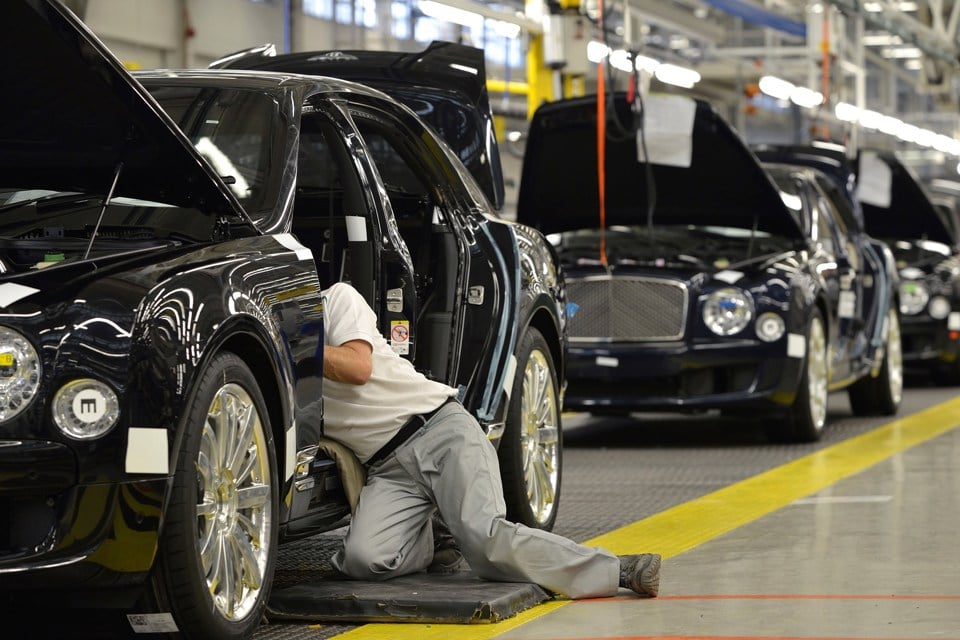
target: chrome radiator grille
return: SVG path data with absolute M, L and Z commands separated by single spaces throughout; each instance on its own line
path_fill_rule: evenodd
M 637 277 L 614 277 L 600 276 L 581 279 L 572 278 L 567 280 L 567 299 L 580 307 L 568 324 L 569 337 L 571 341 L 586 340 L 641 341 L 664 340 L 675 340 L 683 337 L 687 306 L 687 290 L 683 283 L 669 280 Z

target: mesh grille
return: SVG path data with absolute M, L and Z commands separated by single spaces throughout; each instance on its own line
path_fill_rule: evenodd
M 687 305 L 686 287 L 680 282 L 659 279 L 630 277 L 600 277 L 583 279 L 571 279 L 567 281 L 568 299 L 580 307 L 570 321 L 568 329 L 570 340 L 605 339 L 616 341 L 673 340 L 683 337 Z

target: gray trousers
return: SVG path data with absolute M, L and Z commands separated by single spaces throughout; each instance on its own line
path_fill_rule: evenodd
M 331 560 L 335 568 L 353 579 L 381 580 L 425 570 L 433 558 L 432 513 L 438 509 L 475 574 L 491 581 L 535 583 L 554 593 L 571 598 L 605 597 L 617 594 L 619 582 L 619 558 L 607 550 L 580 545 L 561 536 L 507 521 L 497 453 L 473 417 L 456 402 L 442 407 L 429 422 L 385 459 L 371 467 L 342 547 Z

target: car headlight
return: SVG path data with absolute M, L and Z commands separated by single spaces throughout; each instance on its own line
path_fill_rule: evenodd
M 63 433 L 69 437 L 81 440 L 89 440 L 103 436 L 116 424 L 119 414 L 119 403 L 116 393 L 106 384 L 98 380 L 85 378 L 71 381 L 59 389 L 54 396 L 52 408 L 54 421 Z
M 709 329 L 718 335 L 725 336 L 736 334 L 743 330 L 750 322 L 753 316 L 753 302 L 751 297 L 742 290 L 730 287 L 717 290 L 709 294 L 703 305 L 702 317 L 705 323 Z
M 929 299 L 929 292 L 926 285 L 919 281 L 906 281 L 900 283 L 900 311 L 905 315 L 915 315 L 921 312 L 926 306 Z
M 20 333 L 5 327 L 0 327 L 0 422 L 11 419 L 25 409 L 36 394 L 41 380 L 41 367 L 38 355 L 32 344 Z
M 945 318 L 950 314 L 951 308 L 950 302 L 945 296 L 933 296 L 928 305 L 928 312 L 931 317 L 938 320 L 941 320 Z
M 774 312 L 764 312 L 757 319 L 755 328 L 758 338 L 766 342 L 774 342 L 780 339 L 785 333 L 785 323 L 782 317 L 778 314 Z

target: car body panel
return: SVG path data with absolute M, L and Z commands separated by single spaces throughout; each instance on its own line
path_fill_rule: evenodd
M 858 268 L 860 279 L 870 284 L 861 291 L 862 308 L 859 318 L 864 323 L 875 363 L 880 361 L 879 351 L 884 347 L 884 322 L 886 310 L 896 305 L 895 294 L 899 281 L 899 277 L 892 251 L 887 243 L 870 235 L 865 229 L 863 208 L 856 196 L 857 184 L 856 163 L 843 146 L 822 145 L 796 145 L 762 146 L 755 150 L 761 161 L 805 166 L 816 170 L 815 180 L 834 205 L 848 236 L 861 257 L 861 263 Z
M 75 75 L 66 81 L 33 64 L 6 68 L 18 89 L 50 100 L 57 81 L 91 99 L 77 102 L 71 114 L 94 130 L 64 143 L 82 148 L 91 170 L 76 165 L 74 152 L 42 154 L 30 145 L 54 149 L 63 129 L 48 107 L 38 114 L 27 136 L 11 126 L 0 127 L 0 149 L 32 162 L 31 171 L 10 171 L 0 191 L 0 330 L 14 330 L 36 348 L 40 362 L 37 393 L 19 414 L 0 421 L 0 491 L 0 582 L 4 588 L 64 589 L 82 597 L 86 589 L 144 585 L 154 567 L 181 443 L 187 437 L 189 406 L 207 364 L 226 351 L 246 362 L 264 398 L 278 477 L 280 540 L 286 541 L 340 526 L 350 514 L 334 461 L 316 450 L 322 433 L 323 288 L 341 279 L 352 280 L 376 311 L 384 333 L 401 354 L 418 363 L 420 336 L 429 336 L 444 371 L 437 377 L 460 388 L 464 403 L 493 438 L 503 432 L 517 336 L 534 321 L 551 327 L 558 367 L 562 372 L 566 320 L 562 277 L 544 238 L 531 230 L 497 218 L 485 195 L 454 153 L 413 111 L 376 89 L 337 79 L 234 70 L 160 71 L 130 75 L 74 16 L 53 0 L 17 0 L 0 8 L 0 16 L 35 21 L 38 27 L 5 42 L 9 53 L 46 29 L 61 39 L 60 62 Z M 62 385 L 77 379 L 96 379 L 118 396 L 118 421 L 104 436 L 88 439 L 71 438 L 55 425 L 50 402 Z M 389 160 L 398 148 L 425 188 L 417 195 L 395 188 Z M 133 164 L 123 165 L 114 191 L 108 184 L 126 153 L 109 124 L 149 141 Z M 430 312 L 429 289 L 440 281 L 445 289 L 442 332 L 419 316 Z M 145 431 L 167 443 L 134 457 Z M 0 348 L 0 382 L 15 359 L 6 346 Z M 418 263 L 423 241 L 435 251 L 435 262 Z M 314 209 L 322 192 L 328 207 Z
M 538 109 L 531 123 L 518 202 L 517 219 L 548 234 L 565 269 L 568 299 L 578 309 L 570 321 L 566 408 L 598 413 L 643 410 L 706 410 L 783 412 L 795 403 L 805 364 L 804 346 L 811 317 L 816 310 L 822 316 L 831 341 L 831 389 L 841 389 L 870 373 L 872 361 L 865 356 L 863 326 L 848 320 L 845 302 L 858 286 L 850 268 L 810 238 L 809 223 L 801 220 L 809 205 L 796 194 L 786 194 L 739 136 L 707 102 L 696 100 L 693 107 L 679 105 L 694 115 L 686 139 L 674 142 L 691 146 L 687 164 L 665 161 L 641 162 L 643 139 L 624 94 L 611 94 L 606 119 L 617 118 L 618 130 L 606 138 L 606 224 L 601 226 L 597 191 L 596 97 L 557 101 Z M 750 325 L 733 335 L 721 336 L 708 329 L 703 318 L 704 302 L 718 291 L 731 288 L 748 294 L 754 309 Z M 767 312 L 783 320 L 783 335 L 770 342 L 761 339 L 754 321 Z M 558 164 L 573 156 L 579 158 L 575 173 L 563 172 Z M 861 356 L 852 357 L 856 344 Z
M 215 68 L 251 69 L 334 77 L 355 81 L 382 90 L 410 108 L 435 129 L 455 152 L 474 177 L 496 209 L 501 209 L 504 201 L 504 186 L 497 141 L 492 120 L 485 80 L 485 63 L 483 50 L 449 42 L 435 41 L 424 50 L 413 53 L 359 50 L 311 51 L 277 55 L 275 47 L 263 46 L 229 55 L 210 65 Z
M 859 152 L 858 164 L 861 178 L 864 172 L 880 172 L 881 193 L 868 195 L 858 190 L 864 213 L 866 230 L 873 236 L 886 241 L 892 250 L 900 276 L 900 301 L 904 364 L 912 369 L 930 372 L 950 383 L 960 382 L 960 249 L 950 224 L 937 209 L 926 189 L 905 165 L 893 153 L 864 149 Z M 918 288 L 922 289 L 929 301 L 917 309 L 908 308 L 907 297 Z M 932 314 L 934 300 L 940 300 L 945 310 Z

